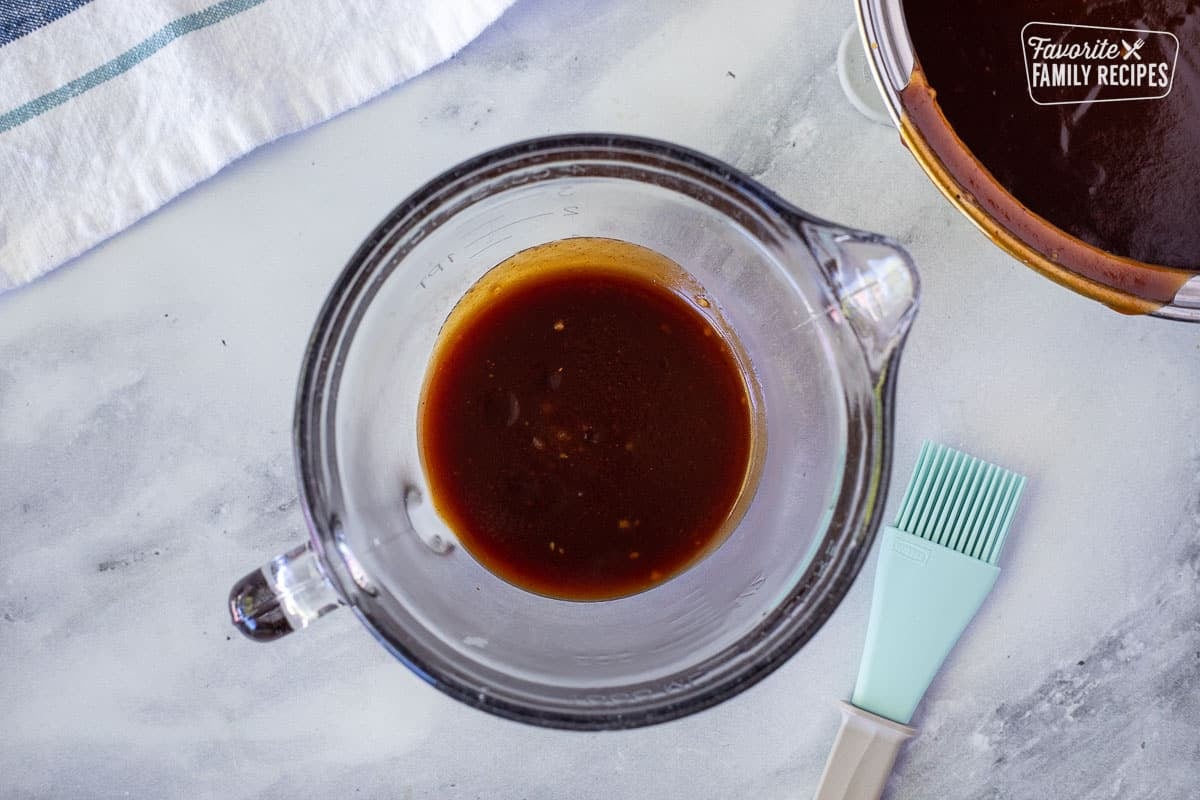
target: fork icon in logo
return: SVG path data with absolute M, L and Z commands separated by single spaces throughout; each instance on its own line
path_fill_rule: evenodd
M 1131 45 L 1123 39 L 1121 40 L 1122 50 L 1122 59 L 1127 61 L 1131 55 L 1138 61 L 1143 60 L 1137 51 L 1141 49 L 1145 42 L 1145 39 L 1137 39 L 1133 45 Z

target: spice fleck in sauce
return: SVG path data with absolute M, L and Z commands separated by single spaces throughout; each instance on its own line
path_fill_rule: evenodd
M 555 242 L 521 253 L 489 272 L 456 307 L 440 334 L 423 389 L 419 423 L 420 448 L 434 504 L 466 549 L 494 574 L 530 592 L 571 600 L 609 599 L 642 591 L 680 572 L 722 541 L 748 503 L 756 470 L 756 403 L 742 362 L 709 311 L 712 305 L 704 295 L 684 296 L 669 284 L 680 269 L 655 252 L 616 240 L 579 238 Z

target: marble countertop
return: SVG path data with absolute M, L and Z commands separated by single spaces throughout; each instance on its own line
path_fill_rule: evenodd
M 816 638 L 771 677 L 725 704 L 677 723 L 621 733 L 575 734 L 523 727 L 453 703 L 389 658 L 346 612 L 269 647 L 244 640 L 230 627 L 224 602 L 231 581 L 304 537 L 292 469 L 290 426 L 295 378 L 311 323 L 333 279 L 362 237 L 401 198 L 446 167 L 487 148 L 527 136 L 595 128 L 667 138 L 725 159 L 817 215 L 899 237 L 921 266 L 925 295 L 899 374 L 896 483 L 905 481 L 922 438 L 953 443 L 1028 474 L 1030 481 L 995 591 L 933 685 L 913 722 L 923 731 L 900 756 L 888 798 L 1194 798 L 1200 781 L 1200 327 L 1120 316 L 1051 284 L 998 251 L 942 199 L 889 129 L 861 118 L 841 95 L 833 64 L 839 37 L 854 19 L 850 2 L 740 2 L 523 0 L 455 59 L 341 118 L 257 151 L 121 235 L 29 287 L 0 296 L 0 698 L 0 796 L 23 798 L 615 798 L 799 798 L 811 795 L 839 721 L 835 703 L 852 689 L 868 609 L 871 566 Z

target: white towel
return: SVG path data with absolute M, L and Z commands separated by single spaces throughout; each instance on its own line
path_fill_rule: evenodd
M 27 283 L 126 227 L 257 146 L 316 123 L 363 102 L 452 55 L 502 13 L 511 0 L 45 0 L 0 0 L 0 292 Z

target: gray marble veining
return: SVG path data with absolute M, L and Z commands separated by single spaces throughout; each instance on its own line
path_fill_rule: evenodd
M 303 538 L 290 453 L 291 406 L 300 353 L 327 287 L 358 242 L 398 200 L 445 167 L 494 145 L 541 133 L 610 129 L 670 139 L 723 157 L 815 214 L 901 238 L 922 267 L 924 302 L 901 367 L 895 472 L 902 484 L 923 437 L 971 449 L 1031 477 L 995 590 L 931 689 L 914 722 L 923 731 L 901 755 L 888 798 L 1195 798 L 1200 772 L 1200 328 L 1119 316 L 1050 284 L 996 250 L 938 195 L 890 130 L 861 119 L 841 96 L 832 64 L 839 36 L 854 19 L 850 6 L 832 1 L 739 3 L 523 0 L 457 58 L 366 106 L 253 154 L 120 236 L 30 287 L 0 297 L 0 798 L 198 798 L 799 798 L 811 795 L 838 723 L 834 703 L 852 688 L 870 596 L 870 566 L 819 636 L 769 679 L 728 703 L 671 725 L 587 736 L 526 728 L 453 704 L 390 659 L 345 611 L 270 647 L 243 641 L 229 626 L 223 601 L 232 580 Z
M 1200 476 L 1193 476 L 1186 512 L 1177 531 L 1165 531 L 1161 541 L 1173 556 L 1165 561 L 1159 580 L 1149 582 L 1130 613 L 1113 621 L 1103 634 L 1078 651 L 1078 660 L 1060 665 L 1021 693 L 1015 693 L 978 717 L 945 718 L 934 735 L 916 741 L 899 769 L 928 793 L 984 799 L 1013 796 L 1013 787 L 1024 787 L 1028 797 L 1156 798 L 1193 796 L 1200 767 L 1200 542 L 1195 534 L 1200 522 Z M 964 742 L 974 757 L 954 773 L 938 767 L 937 755 L 946 742 Z M 957 795 L 964 782 L 970 790 Z

